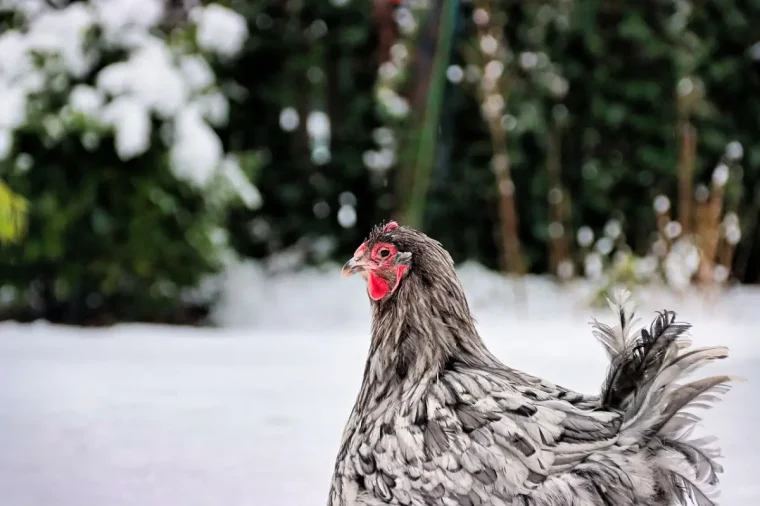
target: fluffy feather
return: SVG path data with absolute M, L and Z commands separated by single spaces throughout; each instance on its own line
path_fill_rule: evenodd
M 391 505 L 666 506 L 691 499 L 701 506 L 713 506 L 721 469 L 712 439 L 692 439 L 691 432 L 699 418 L 688 410 L 712 405 L 728 388 L 729 376 L 715 376 L 682 384 L 683 378 L 710 361 L 728 356 L 725 348 L 693 348 L 686 337 L 689 325 L 677 322 L 673 311 L 660 312 L 648 329 L 638 330 L 629 292 L 621 292 L 610 304 L 615 313 L 616 325 L 594 324 L 593 332 L 607 352 L 611 363 L 599 395 L 584 395 L 505 366 L 488 351 L 477 332 L 449 254 L 436 242 L 410 228 L 385 226 L 375 228 L 366 243 L 389 242 L 411 258 L 410 268 L 396 291 L 386 298 L 373 302 L 372 339 L 361 388 L 345 429 L 337 459 L 328 502 L 329 506 Z
M 635 446 L 641 446 L 650 451 L 659 487 L 668 496 L 685 505 L 690 500 L 701 506 L 714 505 L 717 494 L 718 475 L 723 469 L 716 461 L 721 453 L 714 446 L 715 438 L 688 439 L 701 418 L 686 410 L 694 408 L 710 409 L 729 388 L 729 381 L 739 379 L 728 376 L 707 377 L 684 384 L 680 383 L 685 377 L 713 360 L 727 358 L 728 350 L 724 347 L 692 347 L 687 335 L 690 325 L 676 321 L 676 314 L 671 311 L 661 311 L 648 329 L 632 330 L 625 322 L 631 321 L 634 313 L 628 293 L 622 293 L 611 305 L 621 323 L 620 327 L 613 329 L 598 322 L 594 323 L 594 334 L 608 349 L 614 348 L 607 377 L 602 388 L 601 403 L 603 407 L 625 413 L 618 441 Z

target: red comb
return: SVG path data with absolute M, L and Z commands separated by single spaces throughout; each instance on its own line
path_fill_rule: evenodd
M 394 221 L 389 221 L 383 228 L 383 232 L 389 232 L 391 231 L 399 228 L 399 225 Z

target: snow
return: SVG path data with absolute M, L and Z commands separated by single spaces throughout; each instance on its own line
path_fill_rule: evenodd
M 143 47 L 132 52 L 127 60 L 109 65 L 100 71 L 97 78 L 98 88 L 114 97 L 124 94 L 132 96 L 154 112 L 162 119 L 173 118 L 189 101 L 189 90 L 181 72 L 174 64 L 174 56 L 169 48 L 159 39 L 146 39 Z
M 12 136 L 11 131 L 23 123 L 25 115 L 26 101 L 26 96 L 22 89 L 16 86 L 4 86 L 0 82 L 0 95 L 3 99 L 0 103 L 0 160 L 4 160 L 9 156 L 12 145 Z
M 278 272 L 279 257 L 274 256 L 268 264 L 246 261 L 230 264 L 216 282 L 221 288 L 220 301 L 212 315 L 215 322 L 223 326 L 239 328 L 294 329 L 305 330 L 349 325 L 364 329 L 370 315 L 360 277 L 341 279 L 339 267 L 334 265 L 291 272 Z M 474 314 L 494 315 L 498 317 L 541 321 L 547 313 L 559 318 L 579 318 L 579 324 L 587 323 L 590 317 L 607 317 L 607 308 L 593 309 L 588 306 L 598 286 L 579 279 L 560 286 L 547 278 L 528 276 L 521 280 L 506 279 L 474 263 L 465 263 L 457 269 Z M 723 290 L 679 293 L 656 287 L 633 287 L 634 294 L 641 311 L 647 313 L 672 307 L 689 319 L 706 319 L 710 321 L 745 322 L 759 321 L 756 307 L 760 307 L 760 289 L 740 286 Z M 283 308 L 287 308 L 287 313 L 298 315 L 297 319 L 283 319 Z
M 262 204 L 262 196 L 256 187 L 250 184 L 247 178 L 240 167 L 239 161 L 234 155 L 229 155 L 222 161 L 221 171 L 236 190 L 241 198 L 248 208 L 253 209 L 260 207 Z
M 116 152 L 120 159 L 126 161 L 142 155 L 150 147 L 151 123 L 149 111 L 143 103 L 130 96 L 122 96 L 113 100 L 101 110 L 100 117 L 103 122 L 113 128 L 115 132 L 115 146 Z
M 13 141 L 11 133 L 6 129 L 0 128 L 0 160 L 6 160 L 11 150 L 13 145 Z
M 69 95 L 69 104 L 73 111 L 89 116 L 96 115 L 105 102 L 105 97 L 101 91 L 85 84 L 77 84 L 71 91 Z
M 205 123 L 200 112 L 197 107 L 189 107 L 179 112 L 175 121 L 175 139 L 170 152 L 171 161 L 176 177 L 192 182 L 199 187 L 205 187 L 213 176 L 222 159 L 223 149 L 221 141 L 212 129 Z
M 229 113 L 229 103 L 223 94 L 216 92 L 212 92 L 201 95 L 196 99 L 196 103 L 204 118 L 211 124 L 215 126 L 223 126 L 227 124 Z
M 26 96 L 23 90 L 15 86 L 8 86 L 0 89 L 0 93 L 3 98 L 2 105 L 0 105 L 0 128 L 6 129 L 15 128 L 23 124 L 25 118 Z
M 96 11 L 106 40 L 112 43 L 118 43 L 136 36 L 140 36 L 159 24 L 164 15 L 164 0 L 91 0 Z
M 179 66 L 186 83 L 190 86 L 193 91 L 201 91 L 213 85 L 215 81 L 215 75 L 205 59 L 197 55 L 182 55 L 179 59 Z
M 34 22 L 30 24 L 25 42 L 27 54 L 34 51 L 44 54 L 56 54 L 61 57 L 63 66 L 70 75 L 77 77 L 83 77 L 91 69 L 95 61 L 92 54 L 87 50 L 85 42 L 88 30 L 95 24 L 96 20 L 89 6 L 81 3 L 74 3 L 62 9 L 51 9 L 43 11 L 34 18 Z
M 71 126 L 60 122 L 72 110 L 87 116 L 93 124 L 111 128 L 114 133 L 116 154 L 123 160 L 133 159 L 147 152 L 158 137 L 166 143 L 175 176 L 195 184 L 203 191 L 214 178 L 231 176 L 229 185 L 246 204 L 254 207 L 260 204 L 261 197 L 242 172 L 228 169 L 220 138 L 210 126 L 222 127 L 228 122 L 229 104 L 206 57 L 217 56 L 229 61 L 241 51 L 248 35 L 245 19 L 234 11 L 216 4 L 193 8 L 197 47 L 172 40 L 165 40 L 154 34 L 165 13 L 164 0 L 91 0 L 58 7 L 31 0 L 0 0 L 0 9 L 9 9 L 22 14 L 23 26 L 0 33 L 0 95 L 4 96 L 0 108 L 0 161 L 13 155 L 13 131 L 26 123 L 28 110 L 36 92 L 45 92 L 47 86 L 57 92 L 65 92 L 72 86 L 68 109 L 43 111 L 45 116 L 58 118 L 46 128 L 50 141 L 58 142 Z M 102 58 L 104 48 L 124 51 L 125 59 L 105 65 Z M 166 127 L 160 136 L 152 135 L 152 118 L 160 119 Z M 80 81 L 90 73 L 94 74 L 94 89 Z M 81 138 L 92 137 L 93 131 L 84 131 Z M 91 39 L 92 34 L 100 34 L 100 39 Z M 37 66 L 38 55 L 45 63 Z
M 368 302 L 360 279 L 342 280 L 336 267 L 268 278 L 263 267 L 242 263 L 227 274 L 227 295 L 216 315 L 227 328 L 209 329 L 124 324 L 107 329 L 64 328 L 43 323 L 28 325 L 0 323 L 0 495 L 4 506 L 163 506 L 176 503 L 185 506 L 240 505 L 295 506 L 324 503 L 343 426 L 357 392 L 368 344 Z M 592 311 L 588 310 L 580 287 L 560 288 L 543 279 L 529 278 L 521 283 L 507 282 L 471 264 L 460 268 L 482 334 L 493 351 L 511 365 L 582 391 L 597 391 L 604 373 L 605 355 L 587 327 Z M 722 343 L 732 348 L 732 359 L 711 369 L 745 376 L 750 381 L 737 384 L 724 401 L 706 415 L 706 429 L 720 437 L 725 456 L 721 506 L 741 506 L 759 502 L 760 492 L 753 473 L 760 461 L 760 441 L 753 436 L 760 419 L 758 384 L 760 380 L 760 347 L 756 342 L 758 291 L 744 288 L 727 293 L 718 301 L 693 297 L 671 301 L 683 318 L 693 322 L 696 343 Z M 646 294 L 645 305 L 658 305 L 663 300 Z
M 200 48 L 227 58 L 233 57 L 240 52 L 248 36 L 248 32 L 245 19 L 233 11 L 218 4 L 211 4 L 204 7 L 195 7 L 191 13 L 191 17 L 197 24 L 196 40 Z

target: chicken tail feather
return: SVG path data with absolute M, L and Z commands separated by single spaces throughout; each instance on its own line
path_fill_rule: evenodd
M 718 475 L 723 469 L 716 460 L 721 456 L 713 438 L 694 439 L 690 436 L 701 418 L 690 411 L 694 408 L 711 408 L 730 387 L 730 382 L 741 378 L 726 376 L 714 376 L 683 383 L 684 378 L 710 362 L 728 357 L 728 349 L 724 347 L 694 347 L 688 337 L 689 324 L 677 321 L 675 312 L 667 310 L 660 312 L 648 328 L 633 329 L 635 321 L 629 292 L 621 292 L 610 304 L 619 323 L 614 328 L 594 321 L 594 335 L 604 344 L 610 358 L 608 372 L 602 387 L 600 402 L 604 408 L 621 411 L 624 415 L 620 431 L 620 445 L 647 449 L 657 470 L 659 486 L 662 493 L 683 504 L 692 501 L 700 506 L 714 506 L 717 493 Z

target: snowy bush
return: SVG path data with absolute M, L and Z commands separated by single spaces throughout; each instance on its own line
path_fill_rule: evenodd
M 0 0 L 0 55 L 0 176 L 31 201 L 29 235 L 24 244 L 3 254 L 3 277 L 13 283 L 0 294 L 5 305 L 28 306 L 48 317 L 55 306 L 79 320 L 82 312 L 118 313 L 118 318 L 157 318 L 174 305 L 183 289 L 194 285 L 202 275 L 217 268 L 228 253 L 225 213 L 232 206 L 258 207 L 262 198 L 250 179 L 259 164 L 256 153 L 229 153 L 215 130 L 226 125 L 231 102 L 224 91 L 231 83 L 217 82 L 215 65 L 231 65 L 247 38 L 246 21 L 235 12 L 214 3 L 192 9 L 188 24 L 169 30 L 165 24 L 164 0 L 92 0 L 72 3 L 35 0 Z

